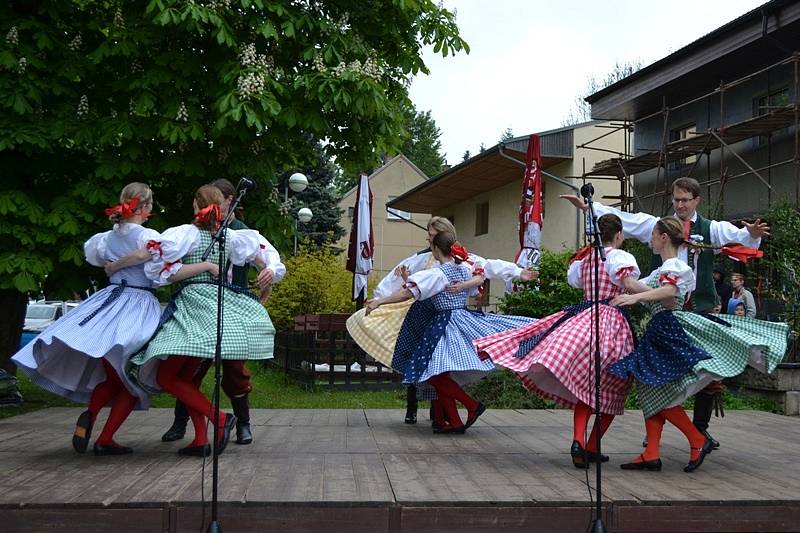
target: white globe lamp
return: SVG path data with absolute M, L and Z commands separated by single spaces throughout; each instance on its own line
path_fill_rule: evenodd
M 305 207 L 299 209 L 297 213 L 297 217 L 300 222 L 305 223 L 309 222 L 313 216 L 313 212 L 309 208 Z
M 295 192 L 301 192 L 307 188 L 308 184 L 308 178 L 303 174 L 298 172 L 293 174 L 289 177 L 288 184 L 290 189 Z

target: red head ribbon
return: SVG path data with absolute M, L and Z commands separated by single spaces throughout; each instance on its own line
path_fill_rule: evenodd
M 466 262 L 471 263 L 469 260 L 469 253 L 467 249 L 463 246 L 459 244 L 453 244 L 450 249 L 452 257 L 462 262 Z
M 212 217 L 216 228 L 218 228 L 222 218 L 220 206 L 217 204 L 211 204 L 196 213 L 195 218 L 199 222 L 207 224 L 212 223 Z
M 105 209 L 105 216 L 120 215 L 122 219 L 130 218 L 138 214 L 139 215 L 145 216 L 150 213 L 136 213 L 135 210 L 139 204 L 139 197 L 135 197 L 130 200 L 116 205 L 110 208 Z

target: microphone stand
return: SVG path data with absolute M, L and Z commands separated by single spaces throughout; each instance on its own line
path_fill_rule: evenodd
M 218 521 L 218 484 L 219 480 L 218 447 L 219 410 L 221 381 L 221 347 L 223 328 L 224 295 L 223 290 L 224 285 L 223 278 L 227 276 L 225 253 L 226 234 L 232 215 L 249 189 L 240 182 L 235 200 L 231 203 L 225 216 L 216 232 L 212 236 L 212 240 L 202 255 L 202 260 L 206 261 L 213 252 L 214 246 L 218 244 L 218 263 L 220 270 L 217 280 L 217 298 L 216 337 L 214 361 L 215 376 L 213 394 L 213 412 L 212 483 L 211 520 L 206 533 L 221 533 L 222 529 Z
M 589 222 L 586 234 L 591 236 L 591 245 L 593 249 L 594 268 L 593 273 L 593 286 L 594 340 L 595 414 L 594 428 L 596 428 L 596 449 L 597 456 L 596 467 L 596 503 L 595 518 L 589 530 L 593 533 L 603 533 L 607 531 L 602 518 L 602 492 L 601 483 L 602 477 L 601 440 L 600 385 L 601 374 L 600 345 L 599 294 L 599 267 L 600 261 L 607 261 L 602 241 L 597 225 L 597 218 L 594 210 L 592 197 L 594 190 L 591 183 L 587 183 L 580 189 L 588 208 L 587 213 Z

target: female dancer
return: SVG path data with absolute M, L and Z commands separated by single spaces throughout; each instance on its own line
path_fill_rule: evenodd
M 347 319 L 347 329 L 354 341 L 369 355 L 386 366 L 392 367 L 396 343 L 406 317 L 410 314 L 411 320 L 422 322 L 429 319 L 436 312 L 430 302 L 409 299 L 400 302 L 384 305 L 368 314 L 365 309 L 359 310 Z M 447 218 L 435 216 L 428 221 L 426 238 L 429 248 L 404 260 L 378 283 L 372 298 L 386 297 L 401 289 L 410 275 L 436 266 L 437 262 L 430 249 L 432 240 L 438 233 L 447 232 L 456 240 L 456 229 Z M 497 260 L 487 261 L 470 253 L 470 260 L 479 273 L 481 268 L 486 278 L 508 280 L 522 276 L 522 269 L 513 263 Z M 411 424 L 417 423 L 417 388 L 413 385 L 409 385 L 407 391 L 407 408 L 405 422 Z
M 149 388 L 166 390 L 188 407 L 195 431 L 195 439 L 178 453 L 184 455 L 204 456 L 211 453 L 206 434 L 205 418 L 211 419 L 215 413 L 211 404 L 192 381 L 201 361 L 215 357 L 217 290 L 214 278 L 220 273 L 216 263 L 201 263 L 201 256 L 212 240 L 212 235 L 221 220 L 220 206 L 224 199 L 218 188 L 207 185 L 199 188 L 194 199 L 195 223 L 171 228 L 163 233 L 159 241 L 149 245 L 155 259 L 146 266 L 146 273 L 158 284 L 174 282 L 185 270 L 191 272 L 173 296 L 164 324 L 144 351 L 132 359 L 138 381 Z M 272 358 L 274 329 L 264 308 L 247 289 L 225 283 L 222 348 L 222 358 L 227 361 Z M 261 270 L 266 266 L 260 245 L 265 239 L 253 230 L 228 230 L 226 237 L 226 259 L 236 266 L 252 262 Z M 218 453 L 222 452 L 236 423 L 236 416 L 219 412 L 220 427 L 217 435 Z M 218 261 L 218 255 L 215 250 L 209 260 Z
M 111 402 L 111 411 L 104 427 L 94 446 L 94 454 L 111 455 L 131 453 L 131 448 L 118 445 L 112 437 L 135 406 L 145 410 L 149 403 L 147 394 L 127 379 L 124 368 L 129 358 L 143 347 L 155 331 L 161 314 L 161 310 L 142 265 L 122 268 L 110 276 L 110 285 L 96 293 L 44 331 L 15 355 L 12 359 L 36 384 L 49 391 L 78 402 L 88 402 L 88 409 L 79 416 L 72 441 L 74 449 L 81 454 L 86 451 L 94 424 L 101 408 Z M 144 247 L 148 241 L 160 238 L 156 231 L 143 227 L 152 207 L 153 197 L 148 185 L 134 182 L 125 186 L 120 195 L 120 204 L 105 211 L 114 229 L 93 236 L 84 245 L 85 258 L 90 264 L 100 267 Z
M 586 436 L 588 421 L 595 403 L 594 369 L 593 356 L 595 347 L 594 274 L 595 261 L 593 256 L 581 252 L 592 252 L 589 247 L 577 253 L 568 270 L 568 281 L 571 286 L 584 289 L 585 301 L 544 318 L 531 325 L 476 340 L 474 344 L 482 358 L 490 357 L 494 362 L 515 372 L 529 390 L 574 410 L 571 455 L 575 468 L 588 468 L 588 463 L 597 460 L 595 435 L 599 428 L 595 427 L 587 441 Z M 600 436 L 604 434 L 616 415 L 624 413 L 624 401 L 630 386 L 629 380 L 610 375 L 605 371 L 610 366 L 633 349 L 633 338 L 626 318 L 618 308 L 608 305 L 609 299 L 622 293 L 627 283 L 639 278 L 639 270 L 634 257 L 619 247 L 623 241 L 621 220 L 615 215 L 605 215 L 598 220 L 598 226 L 605 249 L 607 260 L 599 267 L 598 276 L 601 367 L 603 371 L 600 387 Z M 607 461 L 608 456 L 602 456 L 600 460 Z
M 523 317 L 491 315 L 465 310 L 468 291 L 483 282 L 482 275 L 473 276 L 473 268 L 463 263 L 468 257 L 467 251 L 456 243 L 454 236 L 448 232 L 441 232 L 432 238 L 432 254 L 440 264 L 436 267 L 410 275 L 404 288 L 386 296 L 368 301 L 365 308 L 368 315 L 382 306 L 411 299 L 422 300 L 430 299 L 435 309 L 435 316 L 428 322 L 405 322 L 402 328 L 421 326 L 421 334 L 404 337 L 401 332 L 395 351 L 394 362 L 401 358 L 407 363 L 398 369 L 404 373 L 404 381 L 411 384 L 428 383 L 434 387 L 447 418 L 447 423 L 439 421 L 441 427 L 433 429 L 438 433 L 462 433 L 476 421 L 485 408 L 466 393 L 460 386 L 479 379 L 495 368 L 491 362 L 479 360 L 471 343 L 474 339 L 496 332 L 526 324 L 534 319 Z M 466 423 L 462 422 L 456 407 L 456 400 L 467 408 L 468 416 Z M 529 280 L 533 278 L 531 271 L 524 271 L 523 279 Z
M 684 433 L 690 445 L 690 459 L 683 471 L 691 473 L 701 466 L 706 455 L 713 450 L 713 442 L 699 431 L 681 408 L 684 400 L 713 381 L 740 374 L 748 364 L 762 371 L 771 372 L 781 360 L 786 349 L 787 325 L 729 317 L 722 321 L 714 316 L 669 309 L 681 309 L 688 294 L 694 289 L 695 279 L 691 268 L 677 257 L 677 248 L 685 243 L 683 225 L 676 217 L 660 218 L 652 231 L 651 249 L 662 258 L 662 265 L 641 282 L 629 287 L 635 294 L 620 295 L 610 302 L 614 305 L 645 304 L 653 314 L 640 343 L 631 353 L 610 367 L 608 371 L 620 377 L 626 377 L 631 374 L 636 377 L 638 398 L 645 417 L 647 444 L 645 451 L 631 462 L 620 466 L 627 470 L 661 470 L 660 449 L 661 432 L 667 420 Z

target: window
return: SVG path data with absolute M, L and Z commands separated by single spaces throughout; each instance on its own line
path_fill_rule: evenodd
M 784 87 L 753 99 L 753 115 L 754 117 L 766 114 L 778 107 L 784 107 L 790 105 L 789 92 L 788 87 Z M 769 135 L 762 135 L 754 138 L 754 147 L 758 147 L 766 145 L 769 140 Z M 788 127 L 772 132 L 773 136 L 788 132 Z
M 669 140 L 670 142 L 682 140 L 696 135 L 696 124 L 692 123 L 692 124 L 685 125 L 670 131 Z M 693 165 L 697 159 L 697 155 L 692 155 L 677 161 L 669 161 L 669 170 L 679 170 L 684 166 Z
M 486 203 L 476 204 L 476 212 L 475 235 L 477 236 L 482 235 L 488 233 L 489 223 L 489 205 L 487 201 Z
M 387 205 L 387 220 L 409 220 L 412 218 L 410 212 L 404 211 L 394 208 L 389 208 Z M 395 196 L 389 196 L 387 204 L 397 197 Z
M 348 216 L 351 222 L 354 216 L 354 212 L 355 208 L 353 207 L 348 207 Z

